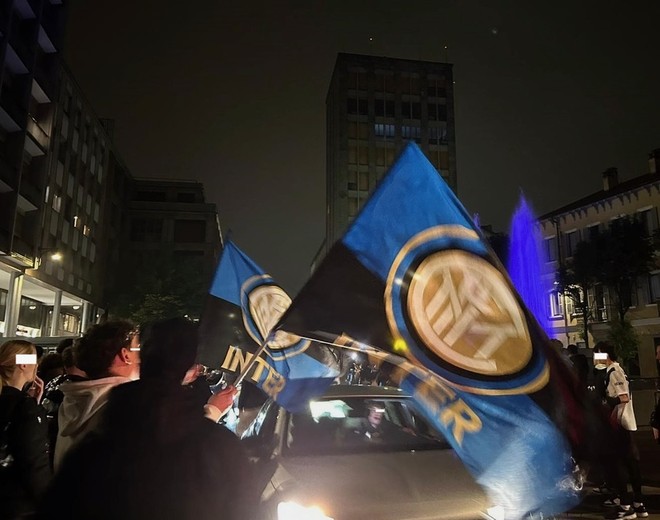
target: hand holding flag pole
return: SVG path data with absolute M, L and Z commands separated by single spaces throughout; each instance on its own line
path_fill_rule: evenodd
M 312 397 L 321 394 L 340 372 L 328 347 L 317 342 L 310 342 L 288 334 L 271 334 L 274 325 L 290 305 L 291 299 L 281 287 L 230 240 L 226 239 L 223 251 L 209 292 L 200 323 L 198 361 L 202 364 L 230 374 L 238 374 L 235 385 L 241 384 L 246 379 L 286 408 L 293 410 L 302 406 Z

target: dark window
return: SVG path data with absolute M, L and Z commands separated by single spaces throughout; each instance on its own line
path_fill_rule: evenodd
M 195 201 L 195 194 L 193 193 L 177 193 L 177 201 L 179 202 L 190 203 L 194 203 Z
M 402 117 L 406 119 L 421 119 L 421 104 L 418 102 L 402 102 Z
M 25 327 L 38 328 L 41 326 L 43 310 L 43 305 L 39 302 L 22 296 L 21 300 L 20 319 L 19 326 L 21 325 Z
M 350 115 L 368 115 L 368 105 L 366 99 L 347 98 L 347 113 Z
M 159 242 L 162 238 L 162 234 L 163 220 L 152 218 L 134 218 L 131 223 L 131 229 L 130 236 L 132 241 L 147 242 Z
M 135 198 L 136 201 L 157 202 L 163 202 L 166 200 L 166 196 L 165 192 L 147 191 L 137 191 Z
M 174 241 L 177 242 L 187 243 L 196 242 L 206 242 L 206 221 L 202 220 L 175 220 L 174 225 Z
M 428 108 L 428 114 L 429 120 L 436 121 L 447 121 L 447 114 L 446 105 L 442 104 L 429 103 Z
M 443 86 L 431 85 L 428 88 L 428 96 L 431 97 L 438 97 L 442 98 L 446 97 L 446 90 Z
M 413 119 L 421 119 L 421 103 L 417 102 L 413 102 L 415 103 L 411 103 L 411 114 Z
M 571 258 L 575 251 L 577 245 L 579 241 L 579 235 L 577 231 L 572 231 L 564 235 L 566 256 L 567 258 Z
M 379 117 L 394 117 L 394 100 L 388 100 L 376 99 L 375 102 L 375 115 Z

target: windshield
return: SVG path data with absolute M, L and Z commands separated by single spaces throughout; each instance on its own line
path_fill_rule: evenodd
M 448 448 L 448 445 L 441 434 L 433 429 L 429 424 L 415 409 L 412 400 L 404 398 L 392 398 L 347 397 L 312 401 L 307 409 L 303 412 L 291 415 L 288 425 L 287 446 L 290 454 L 301 455 L 332 454 L 371 451 L 401 451 Z

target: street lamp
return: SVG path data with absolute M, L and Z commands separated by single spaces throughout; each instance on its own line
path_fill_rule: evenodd
M 52 261 L 58 263 L 62 261 L 64 257 L 61 251 L 55 248 L 46 248 L 44 249 L 39 249 L 37 257 L 35 259 L 35 269 L 39 269 L 45 256 Z

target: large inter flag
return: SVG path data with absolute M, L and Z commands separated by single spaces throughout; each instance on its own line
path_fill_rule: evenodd
M 291 299 L 280 286 L 232 242 L 227 240 L 212 283 L 202 316 L 199 333 L 200 341 L 198 361 L 206 366 L 237 374 L 241 372 L 265 340 L 269 338 L 266 348 L 250 371 L 246 380 L 251 381 L 286 408 L 294 411 L 306 403 L 308 399 L 322 393 L 338 374 L 338 366 L 332 350 L 324 345 L 281 332 L 270 335 L 271 329 L 291 303 Z
M 429 417 L 444 433 L 460 457 L 493 499 L 512 519 L 535 512 L 554 513 L 568 509 L 578 501 L 573 474 L 575 466 L 572 455 L 584 439 L 580 406 L 569 370 L 550 349 L 545 336 L 516 293 L 504 271 L 457 198 L 415 144 L 408 144 L 339 242 L 335 244 L 275 328 L 305 337 L 332 341 L 342 334 L 357 341 L 403 357 L 429 375 L 406 378 L 401 385 L 410 391 Z

